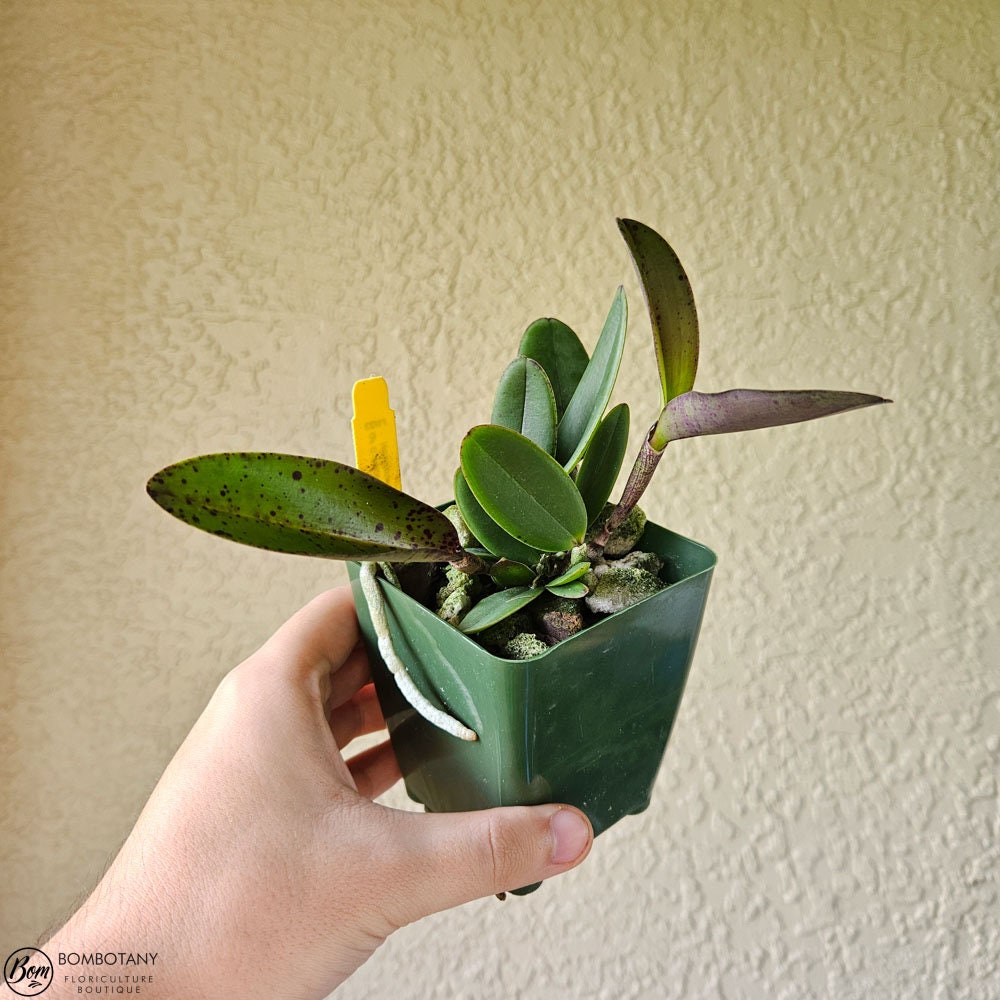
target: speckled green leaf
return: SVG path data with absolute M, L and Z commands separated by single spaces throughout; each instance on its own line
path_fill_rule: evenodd
M 516 539 L 497 524 L 483 509 L 467 484 L 461 469 L 457 469 L 454 479 L 454 489 L 456 502 L 470 530 L 492 555 L 530 566 L 535 566 L 541 557 L 541 552 Z
M 459 628 L 463 633 L 472 634 L 482 631 L 510 616 L 533 601 L 544 592 L 544 588 L 513 587 L 485 597 L 472 608 L 459 624 Z
M 566 470 L 572 470 L 583 455 L 605 411 L 617 377 L 625 341 L 627 322 L 627 306 L 623 288 L 619 287 L 592 357 L 567 407 L 558 427 L 556 457 Z
M 557 409 L 557 416 L 561 418 L 587 366 L 589 358 L 586 350 L 574 331 L 564 323 L 554 318 L 543 318 L 532 323 L 523 334 L 519 349 L 520 354 L 537 362 L 545 372 L 552 387 Z
M 690 283 L 677 255 L 660 235 L 644 224 L 628 219 L 618 219 L 618 225 L 632 256 L 649 311 L 661 386 L 662 406 L 671 399 L 692 389 L 697 371 L 699 351 L 699 333 L 696 309 Z
M 556 405 L 552 387 L 545 372 L 539 364 L 527 357 L 517 357 L 507 368 L 501 377 L 494 399 L 491 422 L 515 430 L 529 438 L 550 454 L 554 452 L 556 433 Z
M 507 532 L 525 544 L 542 551 L 554 552 L 566 550 L 582 542 L 587 526 L 586 507 L 573 481 L 559 463 L 523 435 L 504 427 L 482 424 L 468 432 L 461 446 L 461 468 L 466 481 L 476 499 L 488 515 Z
M 279 552 L 352 560 L 441 561 L 455 556 L 462 550 L 453 524 L 436 509 L 352 467 L 328 460 L 272 453 L 227 453 L 198 456 L 172 465 L 155 474 L 147 483 L 147 492 L 166 512 L 200 529 L 231 540 Z
M 593 521 L 601 512 L 613 489 L 622 465 L 628 441 L 630 415 L 628 405 L 623 403 L 613 408 L 600 424 L 585 454 L 576 479 L 576 484 L 585 502 L 589 520 Z
M 673 398 L 661 413 L 651 439 L 657 448 L 670 441 L 685 438 L 755 429 L 801 422 L 853 409 L 891 402 L 878 396 L 848 391 L 820 390 L 761 390 L 735 389 L 719 393 L 707 394 L 692 391 Z

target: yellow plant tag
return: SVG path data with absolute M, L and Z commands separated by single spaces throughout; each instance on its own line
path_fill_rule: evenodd
M 351 422 L 357 468 L 400 490 L 401 484 L 398 449 L 394 410 L 390 409 L 387 384 L 383 377 L 371 377 L 356 382 L 353 388 L 353 402 L 354 414 Z

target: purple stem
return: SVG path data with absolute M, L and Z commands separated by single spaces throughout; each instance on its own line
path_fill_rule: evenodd
M 602 529 L 589 544 L 588 550 L 594 557 L 599 556 L 611 535 L 624 521 L 643 495 L 662 456 L 665 446 L 659 450 L 653 447 L 651 440 L 657 425 L 654 423 L 647 434 L 631 471 L 620 500 Z

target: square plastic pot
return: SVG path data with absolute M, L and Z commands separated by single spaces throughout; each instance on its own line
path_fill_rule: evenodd
M 358 578 L 358 564 L 348 567 L 376 689 L 409 796 L 430 811 L 465 811 L 504 805 L 565 802 L 583 809 L 598 834 L 625 816 L 644 811 L 678 710 L 695 647 L 716 557 L 708 548 L 650 522 L 638 547 L 664 558 L 664 579 L 675 581 L 660 592 L 584 630 L 529 661 L 497 658 L 400 590 L 380 579 L 393 646 L 424 695 L 478 733 L 479 741 L 465 742 L 428 724 L 404 699 L 382 660 Z

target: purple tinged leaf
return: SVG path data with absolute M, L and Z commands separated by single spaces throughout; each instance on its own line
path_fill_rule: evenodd
M 857 392 L 826 390 L 766 390 L 734 389 L 714 394 L 691 391 L 673 398 L 664 408 L 650 437 L 650 443 L 659 451 L 671 440 L 784 425 L 818 418 L 854 409 L 892 402 L 882 397 Z
M 692 389 L 698 365 L 699 347 L 699 329 L 694 299 L 689 280 L 677 255 L 665 240 L 651 228 L 634 220 L 618 219 L 618 226 L 632 256 L 649 312 L 660 379 L 662 403 L 666 405 L 671 399 Z

